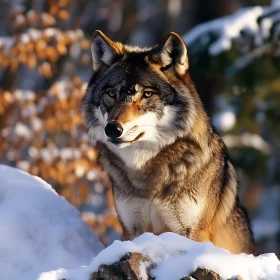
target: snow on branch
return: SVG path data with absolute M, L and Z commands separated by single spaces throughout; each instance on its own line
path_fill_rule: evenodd
M 246 147 L 250 147 L 255 149 L 267 155 L 269 155 L 270 154 L 272 149 L 270 145 L 260 136 L 256 134 L 244 133 L 241 135 L 224 135 L 223 140 L 227 146 L 227 147 L 232 148 L 241 147 L 239 148 Z
M 231 49 L 233 41 L 237 41 L 242 47 L 243 51 L 246 51 L 252 42 L 255 46 L 259 46 L 265 43 L 270 36 L 272 41 L 277 42 L 280 34 L 280 1 L 273 1 L 271 5 L 263 7 L 257 6 L 256 7 L 244 8 L 231 15 L 198 25 L 188 32 L 183 38 L 187 45 L 192 45 L 197 42 L 201 45 L 208 45 L 209 43 L 208 50 L 209 54 L 214 56 Z M 210 37 L 215 37 L 214 42 L 210 42 Z

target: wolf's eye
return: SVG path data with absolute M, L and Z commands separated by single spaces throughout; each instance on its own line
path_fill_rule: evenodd
M 116 91 L 114 90 L 110 90 L 106 92 L 109 97 L 114 98 L 116 97 Z
M 144 91 L 143 93 L 143 97 L 146 98 L 150 98 L 154 93 L 151 91 Z

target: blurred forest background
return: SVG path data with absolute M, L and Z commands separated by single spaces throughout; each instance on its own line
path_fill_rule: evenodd
M 216 128 L 222 136 L 229 149 L 230 156 L 239 174 L 242 203 L 247 207 L 251 216 L 259 253 L 275 252 L 280 256 L 280 72 L 280 1 L 250 0 L 214 0 L 210 1 L 196 0 L 56 0 L 0 0 L 0 163 L 14 166 L 41 177 L 53 186 L 56 190 L 81 211 L 82 218 L 86 220 L 105 245 L 120 237 L 121 230 L 114 208 L 110 184 L 98 161 L 98 152 L 91 143 L 84 128 L 80 108 L 81 100 L 91 73 L 90 41 L 94 30 L 99 29 L 112 39 L 142 46 L 152 46 L 170 31 L 175 31 L 182 35 L 187 44 L 192 76 Z

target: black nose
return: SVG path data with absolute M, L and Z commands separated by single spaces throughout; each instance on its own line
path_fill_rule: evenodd
M 115 122 L 111 122 L 107 124 L 105 128 L 105 134 L 110 138 L 117 138 L 121 136 L 123 131 L 123 129 L 121 125 L 119 123 Z

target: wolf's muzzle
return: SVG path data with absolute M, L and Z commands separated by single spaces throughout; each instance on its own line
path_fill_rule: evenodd
M 114 139 L 120 137 L 122 135 L 123 129 L 121 125 L 117 122 L 110 122 L 106 125 L 105 129 L 105 133 L 109 138 Z

